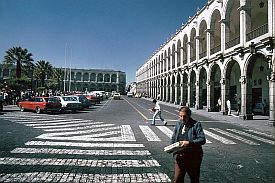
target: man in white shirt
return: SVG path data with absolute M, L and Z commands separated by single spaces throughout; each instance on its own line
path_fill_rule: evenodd
M 155 105 L 156 106 L 152 109 L 154 113 L 153 120 L 151 124 L 151 125 L 155 125 L 155 122 L 156 116 L 160 116 L 159 117 L 164 124 L 165 127 L 167 124 L 167 122 L 163 119 L 161 115 L 161 111 L 160 107 L 159 102 L 158 103 L 156 99 L 154 99 L 153 102 Z
M 226 101 L 226 102 L 228 110 L 228 115 L 231 115 L 231 103 L 229 99 Z

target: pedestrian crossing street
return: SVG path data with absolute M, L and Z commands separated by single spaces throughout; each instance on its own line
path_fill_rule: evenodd
M 74 119 L 59 115 L 55 116 L 41 114 L 14 112 L 15 113 L 2 115 L 0 118 L 13 122 L 37 129 L 41 129 L 44 133 L 38 136 L 34 140 L 26 142 L 24 147 L 18 147 L 9 152 L 17 157 L 4 157 L 0 158 L 0 165 L 11 166 L 58 166 L 63 166 L 85 168 L 121 168 L 132 168 L 138 170 L 134 173 L 121 173 L 115 172 L 101 173 L 97 172 L 92 174 L 88 173 L 54 172 L 50 171 L 36 172 L 35 169 L 31 172 L 13 173 L 0 173 L 0 182 L 85 182 L 172 182 L 166 173 L 159 172 L 161 165 L 158 161 L 151 157 L 151 153 L 136 137 L 131 125 L 120 125 L 98 121 L 78 119 Z M 275 145 L 274 135 L 250 129 L 241 129 L 243 130 L 231 129 L 209 128 L 204 130 L 207 140 L 207 145 L 214 145 L 219 143 L 226 145 L 234 145 L 242 143 L 253 146 L 259 146 L 263 144 Z M 140 130 L 148 142 L 153 143 L 158 143 L 165 140 L 168 144 L 172 135 L 172 131 L 174 127 L 139 125 L 139 128 L 134 130 Z M 40 158 L 32 155 L 81 155 L 81 158 Z M 113 155 L 117 159 L 110 159 Z M 18 157 L 21 153 L 22 157 Z M 142 168 L 141 172 L 138 171 Z

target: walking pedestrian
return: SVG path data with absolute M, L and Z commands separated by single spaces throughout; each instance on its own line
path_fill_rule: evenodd
M 167 122 L 162 118 L 161 113 L 161 109 L 159 103 L 156 99 L 153 99 L 153 104 L 154 102 L 155 106 L 152 110 L 154 112 L 153 119 L 151 125 L 155 125 L 155 120 L 158 115 L 160 119 L 163 123 L 165 127 L 167 124 Z
M 221 102 L 221 98 L 220 96 L 217 102 L 218 109 L 219 113 L 221 110 L 222 100 Z
M 180 183 L 184 182 L 184 178 L 187 173 L 192 183 L 199 183 L 200 173 L 200 168 L 203 156 L 203 152 L 202 147 L 206 142 L 205 135 L 201 123 L 191 118 L 191 111 L 189 107 L 184 106 L 179 109 L 179 115 L 180 119 L 176 123 L 176 125 L 172 137 L 171 142 L 172 144 L 178 142 L 182 148 L 181 150 L 174 153 L 175 161 L 175 166 L 174 183 Z
M 240 115 L 241 109 L 241 98 L 239 98 L 237 103 L 238 107 L 237 115 Z
M 268 114 L 267 113 L 267 103 L 266 99 L 264 99 L 263 104 L 264 115 Z
M 231 115 L 231 103 L 229 99 L 226 101 L 228 111 L 228 115 Z

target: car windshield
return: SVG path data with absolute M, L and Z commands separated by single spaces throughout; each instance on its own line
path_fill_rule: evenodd
M 65 101 L 77 101 L 76 97 L 63 97 L 61 98 Z
M 46 102 L 53 103 L 59 102 L 59 100 L 55 98 L 45 98 Z

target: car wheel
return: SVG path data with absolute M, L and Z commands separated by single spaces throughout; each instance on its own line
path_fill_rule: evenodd
M 18 107 L 20 107 L 20 111 L 23 112 L 25 111 L 24 107 L 20 106 Z
M 41 111 L 40 107 L 36 107 L 36 113 L 39 114 L 41 113 Z

